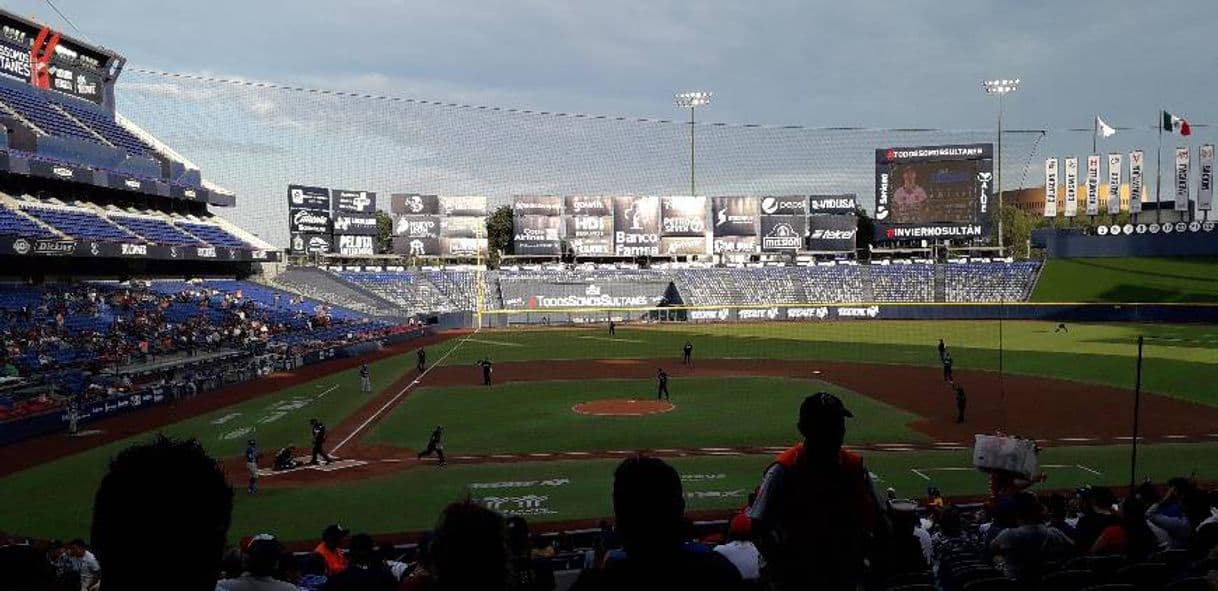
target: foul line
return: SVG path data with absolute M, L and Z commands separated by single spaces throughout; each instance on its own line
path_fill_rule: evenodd
M 605 337 L 585 335 L 585 336 L 576 337 L 581 339 L 596 340 L 615 342 L 638 343 L 644 343 L 645 341 L 640 340 L 611 337 Z
M 336 452 L 351 440 L 386 410 L 396 403 L 410 389 L 419 384 L 428 373 L 443 364 L 444 360 L 480 331 L 481 326 L 472 333 L 464 338 L 451 348 L 438 360 L 423 371 L 419 376 L 404 387 L 372 415 L 357 427 L 345 438 L 332 448 L 330 452 Z
M 526 346 L 518 343 L 514 343 L 497 341 L 474 339 L 470 338 L 471 339 L 465 339 L 471 342 L 492 345 L 514 347 L 523 347 Z

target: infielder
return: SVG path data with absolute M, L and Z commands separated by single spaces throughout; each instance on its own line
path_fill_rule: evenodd
M 670 398 L 668 387 L 668 374 L 660 367 L 657 372 L 657 401 L 662 399 L 667 400 Z
M 424 457 L 430 456 L 434 453 L 438 457 L 440 467 L 446 464 L 442 441 L 443 427 L 438 425 L 433 431 L 430 436 L 427 446 L 425 450 L 417 454 L 416 460 L 420 460 Z
M 245 458 L 248 475 L 248 479 L 247 494 L 255 494 L 257 490 L 258 472 L 258 452 L 255 439 L 248 439 L 245 451 Z
M 945 352 L 942 362 L 943 364 L 943 373 L 944 381 L 949 382 L 954 382 L 953 371 L 952 372 L 953 364 L 953 360 L 950 352 Z
M 492 386 L 491 376 L 493 371 L 493 364 L 489 358 L 478 361 L 476 365 L 477 365 L 481 368 L 483 377 L 483 384 L 487 386 Z
M 362 393 L 371 393 L 372 389 L 370 377 L 370 371 L 369 367 L 366 363 L 361 365 L 359 372 L 360 378 L 360 388 Z
M 608 332 L 610 336 L 616 336 L 616 326 L 615 322 L 611 319 L 608 325 Z
M 965 391 L 961 385 L 955 385 L 955 398 L 957 410 L 957 424 L 961 424 L 965 422 L 965 414 L 967 402 Z
M 682 363 L 688 365 L 691 363 L 691 358 L 693 347 L 692 342 L 687 340 L 684 345 L 682 349 Z
M 421 348 L 417 352 L 417 371 L 420 373 L 424 372 L 426 365 L 426 353 L 425 349 Z

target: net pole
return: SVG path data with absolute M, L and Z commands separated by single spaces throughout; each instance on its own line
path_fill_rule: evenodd
M 1139 335 L 1138 342 L 1138 349 L 1136 365 L 1133 418 L 1132 440 L 1130 466 L 1130 488 L 1131 494 L 1136 484 L 1137 451 L 1139 435 L 1140 404 L 1141 384 L 1143 357 L 1143 346 L 1144 338 Z

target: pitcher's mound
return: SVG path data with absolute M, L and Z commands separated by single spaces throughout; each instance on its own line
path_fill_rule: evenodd
M 573 412 L 580 414 L 598 416 L 640 416 L 663 413 L 674 409 L 675 405 L 666 401 L 646 400 L 608 399 L 579 403 L 572 407 Z

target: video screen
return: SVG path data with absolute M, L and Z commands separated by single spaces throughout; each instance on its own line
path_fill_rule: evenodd
M 977 182 L 978 162 L 970 160 L 955 161 L 919 162 L 894 164 L 890 168 L 890 180 L 889 217 L 886 222 L 896 224 L 974 223 L 980 218 Z

